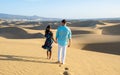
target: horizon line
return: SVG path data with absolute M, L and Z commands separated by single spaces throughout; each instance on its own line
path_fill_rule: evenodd
M 114 18 L 120 18 L 120 17 L 97 17 L 85 18 L 64 18 L 60 17 L 62 18 L 58 17 L 45 17 L 38 15 L 28 15 L 16 14 L 3 13 L 0 12 L 0 14 L 12 15 L 21 16 L 28 16 L 28 17 L 32 16 L 36 16 L 44 18 L 51 18 L 64 19 L 77 19 L 75 20 L 80 19 L 101 19 Z

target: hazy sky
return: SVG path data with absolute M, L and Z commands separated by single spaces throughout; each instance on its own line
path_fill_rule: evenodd
M 116 17 L 120 17 L 120 0 L 0 0 L 0 13 L 14 14 L 21 15 L 29 15 L 27 16 L 37 15 L 42 17 L 46 17 L 61 18 L 76 18 L 74 19 L 83 18 L 103 18 Z

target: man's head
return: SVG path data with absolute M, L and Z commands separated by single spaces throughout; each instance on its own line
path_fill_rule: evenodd
M 62 25 L 65 25 L 66 24 L 66 20 L 64 19 L 61 21 Z

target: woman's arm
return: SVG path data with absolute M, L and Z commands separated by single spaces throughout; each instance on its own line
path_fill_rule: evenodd
M 52 38 L 55 43 L 57 43 L 55 39 L 53 38 Z
M 56 44 L 56 41 L 53 36 L 53 32 L 52 34 L 52 39 Z

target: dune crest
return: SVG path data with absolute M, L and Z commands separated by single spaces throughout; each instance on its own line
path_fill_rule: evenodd
M 4 28 L 0 28 L 0 36 L 11 39 L 22 39 L 35 38 L 43 38 L 44 37 L 43 34 L 40 33 L 30 34 L 24 30 L 18 27 L 2 27 Z
M 120 35 L 120 24 L 117 25 L 105 27 L 102 28 L 102 34 L 107 35 Z

